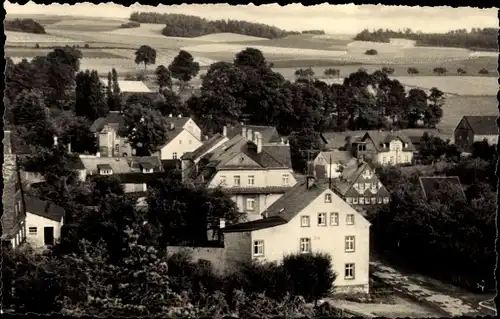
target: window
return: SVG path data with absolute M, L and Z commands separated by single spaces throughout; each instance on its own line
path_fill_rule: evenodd
M 347 214 L 346 217 L 346 224 L 349 225 L 354 225 L 354 214 Z
M 358 198 L 357 197 L 353 197 L 353 202 L 351 203 L 355 204 L 358 204 Z
M 301 238 L 300 241 L 300 253 L 310 253 L 311 251 L 311 247 L 310 238 Z
M 188 131 L 192 131 L 193 130 L 193 126 L 191 125 L 190 125 L 187 127 Z
M 182 144 L 182 140 L 180 138 L 179 143 L 180 144 Z
M 349 197 L 346 197 L 346 202 L 350 204 L 353 202 L 353 198 Z
M 387 157 L 385 156 L 383 156 L 382 161 L 383 164 L 386 164 L 387 162 Z
M 379 197 L 377 199 L 378 204 L 382 204 L 382 199 L 383 198 Z
M 108 169 L 101 169 L 100 171 L 100 175 L 112 175 L 112 170 Z
M 283 174 L 282 177 L 282 184 L 285 185 L 289 185 L 289 175 L 287 174 Z
M 221 175 L 219 179 L 220 181 L 220 185 L 226 185 L 226 176 L 222 175 Z
M 377 189 L 377 183 L 375 182 L 373 183 L 371 183 L 371 189 L 372 191 L 376 191 Z
M 151 168 L 147 169 L 149 168 L 143 168 L 143 173 L 153 173 L 153 169 Z
M 246 209 L 249 210 L 253 211 L 254 209 L 255 203 L 255 199 L 253 198 L 247 198 L 246 201 Z
M 19 203 L 16 203 L 15 206 L 15 216 L 17 217 L 19 214 Z
M 173 152 L 172 155 L 172 159 L 175 159 L 173 160 L 177 159 L 177 152 Z
M 393 163 L 394 161 L 394 156 L 390 156 L 390 163 Z
M 301 227 L 310 227 L 310 217 L 308 216 L 301 216 Z
M 371 204 L 376 204 L 377 202 L 377 201 L 376 197 L 372 197 L 371 200 Z
M 332 198 L 331 194 L 325 194 L 325 203 L 330 203 L 332 202 Z
M 37 233 L 37 227 L 29 227 L 29 235 L 36 235 Z
M 398 156 L 397 159 L 397 163 L 401 163 L 401 156 Z
M 406 163 L 410 162 L 409 157 L 408 155 L 405 155 L 405 162 L 408 162 Z
M 364 197 L 359 197 L 358 202 L 359 200 L 359 204 L 364 204 Z
M 240 176 L 234 176 L 234 185 L 236 186 L 240 186 Z
M 366 191 L 367 190 L 370 189 L 371 183 L 365 183 L 364 187 Z
M 264 254 L 264 241 L 262 240 L 256 240 L 255 242 L 254 240 L 254 244 L 253 255 L 256 256 L 263 256 Z
M 355 278 L 355 264 L 353 263 L 349 263 L 345 264 L 345 279 L 347 280 L 351 280 Z
M 370 169 L 366 169 L 364 175 L 366 176 L 370 176 L 371 174 L 371 170 Z
M 365 190 L 365 184 L 363 183 L 358 183 L 358 188 L 361 193 L 363 193 Z
M 326 213 L 318 213 L 318 226 L 326 226 L 327 224 L 326 217 Z
M 370 198 L 369 197 L 365 197 L 365 204 L 370 204 Z
M 188 140 L 188 144 L 191 145 L 192 144 L 192 140 Z
M 388 197 L 384 197 L 383 199 L 383 203 L 385 204 L 389 203 L 389 198 Z
M 355 252 L 355 236 L 345 236 L 345 252 Z
M 330 225 L 333 226 L 338 226 L 339 224 L 339 213 L 333 212 L 331 212 L 330 215 Z
M 255 179 L 253 175 L 249 175 L 248 178 L 248 185 L 254 185 L 254 183 Z

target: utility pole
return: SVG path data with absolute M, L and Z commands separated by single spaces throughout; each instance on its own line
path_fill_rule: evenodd
M 310 167 L 309 167 L 311 160 L 311 155 L 316 152 L 320 152 L 318 150 L 310 149 L 299 149 L 299 152 L 303 152 L 307 154 L 307 174 L 309 177 L 310 173 Z

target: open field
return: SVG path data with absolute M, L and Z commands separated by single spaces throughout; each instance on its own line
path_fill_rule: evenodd
M 166 38 L 162 33 L 162 31 L 165 26 L 162 24 L 149 24 L 145 23 L 136 28 L 122 28 L 113 30 L 105 33 L 110 35 L 125 36 L 136 36 L 151 37 L 155 37 Z
M 337 39 L 332 36 L 325 38 L 324 36 L 323 38 L 313 35 L 294 35 L 281 38 L 271 39 L 264 42 L 262 41 L 255 41 L 235 42 L 234 44 L 248 45 L 255 46 L 265 46 L 281 48 L 300 48 L 316 50 L 324 50 L 345 51 L 346 45 L 351 41 L 347 39 Z
M 7 14 L 5 18 L 6 20 L 23 19 L 32 19 L 37 22 L 43 26 L 46 26 L 61 21 L 66 18 L 66 19 L 71 17 L 69 17 L 52 15 L 40 15 L 20 14 Z
M 220 33 L 216 34 L 211 34 L 193 38 L 200 41 L 213 42 L 244 42 L 259 41 L 259 43 L 263 43 L 260 41 L 271 41 L 269 40 L 270 39 L 251 36 L 243 35 L 232 33 Z
M 495 96 L 499 92 L 499 87 L 497 79 L 493 77 L 483 77 L 475 76 L 477 77 L 463 76 L 449 76 L 445 77 L 439 76 L 400 76 L 396 78 L 402 83 L 409 86 L 428 89 L 435 87 L 446 93 L 461 95 L 465 94 L 473 96 L 482 96 L 486 95 Z
M 440 123 L 437 127 L 445 134 L 451 134 L 463 116 L 472 115 L 499 115 L 498 101 L 496 96 L 453 96 L 451 97 L 447 97 L 443 110 L 444 115 Z
M 64 19 L 60 21 L 46 26 L 46 31 L 49 33 L 51 29 L 63 30 L 74 31 L 92 31 L 97 32 L 108 31 L 113 30 L 119 28 L 121 24 L 127 22 L 127 19 L 102 19 L 83 18 L 79 19 Z
M 43 48 L 10 48 L 6 47 L 5 50 L 5 56 L 9 57 L 20 58 L 32 58 L 35 56 L 44 56 L 48 54 L 48 53 L 52 51 L 51 49 Z M 119 59 L 125 58 L 122 55 L 114 54 L 108 50 L 90 49 L 86 49 L 78 48 L 82 53 L 84 58 L 95 58 L 108 59 L 112 58 Z
M 38 34 L 18 32 L 8 31 L 4 31 L 6 38 L 6 47 L 10 44 L 29 44 L 34 47 L 36 43 L 53 43 L 57 45 L 84 43 L 84 41 L 76 39 L 66 38 L 66 37 L 48 34 Z

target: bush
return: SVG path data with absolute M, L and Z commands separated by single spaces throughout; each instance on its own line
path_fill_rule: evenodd
M 40 46 L 37 42 L 35 45 L 35 48 L 40 48 Z
M 407 69 L 407 73 L 410 74 L 419 74 L 419 70 L 418 69 L 414 67 L 411 67 Z
M 374 49 L 370 49 L 366 51 L 365 54 L 366 55 L 377 55 L 378 53 L 378 51 Z
M 16 19 L 12 20 L 5 20 L 4 23 L 4 30 L 9 31 L 21 32 L 39 34 L 44 34 L 46 33 L 44 27 L 39 24 L 32 19 Z
M 458 68 L 457 70 L 457 74 L 461 75 L 465 75 L 467 73 L 466 70 L 465 70 L 462 68 Z
M 140 27 L 140 23 L 135 21 L 129 21 L 129 22 L 121 24 L 120 27 L 121 28 L 135 28 Z
M 485 75 L 489 74 L 489 71 L 486 69 L 484 68 L 478 71 L 478 74 Z
M 90 48 L 89 44 L 85 44 L 84 47 L 85 48 Z

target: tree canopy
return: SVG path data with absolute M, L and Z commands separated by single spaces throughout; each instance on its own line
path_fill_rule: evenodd
M 4 22 L 4 29 L 7 31 L 21 32 L 39 34 L 44 34 L 46 33 L 44 27 L 37 22 L 32 19 L 6 19 Z
M 147 45 L 141 45 L 143 46 L 139 47 L 135 53 L 135 63 L 138 64 L 144 64 L 144 69 L 146 69 L 147 65 L 151 65 L 156 63 L 156 58 L 157 54 L 155 49 Z

